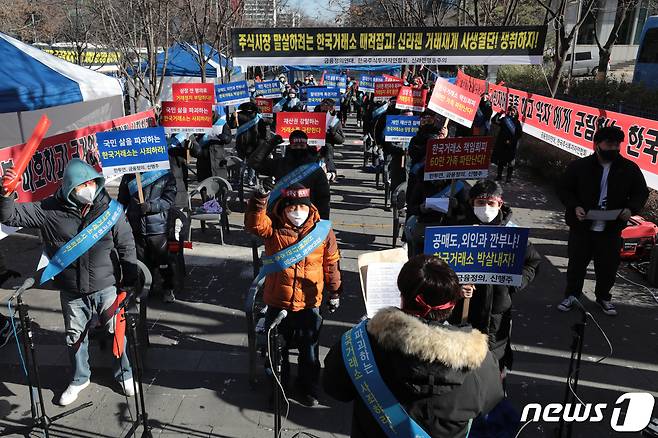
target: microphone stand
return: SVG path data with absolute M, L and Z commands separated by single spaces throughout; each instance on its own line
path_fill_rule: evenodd
M 572 327 L 573 333 L 573 337 L 571 345 L 571 353 L 563 406 L 569 403 L 577 402 L 575 394 L 577 389 L 579 378 L 585 330 L 589 313 L 578 301 L 577 304 L 582 316 L 580 322 L 575 323 Z M 560 416 L 558 438 L 562 438 L 565 424 L 564 416 Z M 567 425 L 566 432 L 566 438 L 571 438 L 573 430 L 573 421 Z M 570 381 L 573 373 L 573 383 L 570 388 Z
M 273 375 L 273 396 L 274 424 L 274 437 L 279 438 L 281 431 L 281 420 L 282 414 L 281 410 L 282 406 L 281 399 L 282 396 L 279 384 L 281 377 L 282 366 L 281 363 L 281 355 L 278 331 L 278 323 L 270 331 L 270 343 L 273 347 L 271 353 L 271 358 L 274 368 L 272 369 Z
M 14 434 L 24 434 L 36 428 L 42 429 L 46 438 L 50 437 L 49 430 L 52 424 L 60 419 L 93 405 L 93 402 L 88 402 L 52 417 L 49 417 L 46 413 L 37 356 L 31 324 L 31 320 L 29 316 L 29 306 L 22 301 L 22 293 L 30 287 L 33 283 L 32 279 L 28 279 L 16 292 L 10 299 L 16 298 L 17 306 L 19 317 L 22 327 L 21 345 L 24 355 L 26 370 L 26 376 L 29 390 L 31 409 L 31 425 L 9 429 L 2 432 L 0 436 L 8 436 Z

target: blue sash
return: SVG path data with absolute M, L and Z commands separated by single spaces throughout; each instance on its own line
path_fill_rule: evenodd
M 268 202 L 268 208 L 272 207 L 277 199 L 281 196 L 282 192 L 290 186 L 303 180 L 309 176 L 314 172 L 321 167 L 319 163 L 313 162 L 298 167 L 280 179 L 272 190 Z
M 218 120 L 214 123 L 213 124 L 213 128 L 218 127 L 216 128 L 222 127 L 227 123 L 225 114 L 224 116 L 219 117 Z M 199 142 L 199 144 L 203 146 L 206 142 L 208 142 L 210 138 L 208 133 L 205 133 Z
M 165 175 L 169 173 L 169 170 L 158 170 L 154 171 L 150 171 L 142 173 L 142 187 L 144 188 L 148 186 L 156 181 Z M 138 188 L 136 178 L 128 182 L 128 188 L 131 196 L 135 195 L 138 191 Z
M 262 119 L 262 115 L 259 113 L 254 118 L 247 122 L 241 125 L 237 128 L 236 138 L 243 134 L 258 124 L 258 122 Z
M 183 142 L 187 139 L 187 134 L 183 133 L 178 133 L 168 139 L 168 146 L 171 147 L 177 147 L 182 146 Z
M 123 212 L 123 207 L 117 200 L 111 200 L 106 211 L 104 212 L 83 230 L 63 246 L 59 248 L 46 267 L 41 276 L 40 285 L 52 279 L 86 252 L 111 230 L 112 227 L 117 223 Z
M 450 185 L 448 185 L 440 191 L 431 197 L 432 198 L 442 198 L 446 197 L 450 195 Z M 458 193 L 464 188 L 464 184 L 461 180 L 457 180 L 455 183 L 455 190 L 454 194 Z
M 282 271 L 299 262 L 307 257 L 318 247 L 324 242 L 331 228 L 331 222 L 328 220 L 320 220 L 315 226 L 313 230 L 298 242 L 270 256 L 263 257 L 262 260 L 263 265 L 256 279 L 258 281 L 270 274 Z
M 418 174 L 419 171 L 424 168 L 425 162 L 426 161 L 422 161 L 422 162 L 417 163 L 411 167 L 410 173 L 414 174 Z
M 375 119 L 379 117 L 385 113 L 387 111 L 388 107 L 388 103 L 385 104 L 375 109 L 373 112 L 372 118 Z
M 516 127 L 512 120 L 510 116 L 507 116 L 502 119 L 505 126 L 510 132 L 512 136 L 514 136 L 516 132 Z
M 367 319 L 354 327 L 343 335 L 341 342 L 343 360 L 347 371 L 355 388 L 377 422 L 388 438 L 431 438 L 407 413 L 384 383 L 376 365 L 366 329 Z
M 280 112 L 283 108 L 284 103 L 285 105 L 286 98 L 281 98 L 273 107 L 273 112 Z

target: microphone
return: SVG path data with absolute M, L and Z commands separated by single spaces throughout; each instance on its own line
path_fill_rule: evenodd
M 281 323 L 287 316 L 287 310 L 281 310 L 271 325 L 270 324 L 269 330 L 273 329 Z
M 21 295 L 24 292 L 29 289 L 33 286 L 35 282 L 34 278 L 30 277 L 28 277 L 20 287 L 16 289 L 15 293 L 11 296 L 10 300 L 12 300 L 16 297 Z

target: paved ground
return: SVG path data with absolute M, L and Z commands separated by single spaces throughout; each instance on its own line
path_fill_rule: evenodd
M 226 237 L 226 245 L 220 246 L 217 230 L 194 231 L 195 249 L 188 254 L 189 271 L 185 289 L 172 306 L 153 301 L 148 312 L 151 344 L 145 359 L 146 402 L 155 435 L 177 437 L 272 437 L 272 417 L 268 403 L 269 388 L 264 382 L 251 389 L 247 377 L 248 358 L 243 302 L 252 276 L 250 240 L 242 230 L 242 215 L 235 211 L 231 216 L 232 231 Z M 515 222 L 531 228 L 532 241 L 545 259 L 538 277 L 528 290 L 515 297 L 514 338 L 516 352 L 514 373 L 509 377 L 508 395 L 518 409 L 531 402 L 546 404 L 563 400 L 571 339 L 571 326 L 580 318 L 577 312 L 562 314 L 554 306 L 561 299 L 566 265 L 566 232 L 560 207 L 549 182 L 538 181 L 528 172 L 522 172 L 516 182 L 506 185 L 505 199 L 515 208 Z M 592 363 L 608 351 L 603 337 L 593 323 L 587 325 L 579 394 L 585 403 L 607 403 L 610 407 L 622 392 L 658 390 L 658 293 L 630 283 L 643 281 L 638 275 L 624 268 L 613 294 L 621 315 L 610 319 L 597 310 L 592 301 L 586 304 L 613 344 L 613 354 L 601 364 Z M 332 218 L 340 243 L 346 295 L 338 312 L 326 318 L 321 338 L 322 354 L 364 313 L 355 260 L 361 252 L 391 248 L 392 214 L 384 211 L 382 191 L 376 189 L 373 175 L 361 173 L 361 146 L 355 128 L 351 128 L 339 162 L 344 178 L 332 187 Z M 134 408 L 132 399 L 129 406 L 112 381 L 108 352 L 93 341 L 91 351 L 93 373 L 91 386 L 80 395 L 79 402 L 93 401 L 94 406 L 57 421 L 50 436 L 73 437 L 122 437 L 130 426 Z M 63 325 L 56 291 L 36 289 L 25 295 L 35 322 L 35 334 L 48 413 L 53 416 L 64 410 L 51 403 L 67 385 L 68 363 L 62 337 Z M 350 434 L 351 406 L 322 398 L 323 406 L 311 410 L 293 402 L 283 436 L 289 438 L 304 430 L 318 437 L 344 437 Z M 29 398 L 13 342 L 0 349 L 0 430 L 26 421 L 29 417 Z M 31 276 L 40 254 L 38 236 L 23 231 L 2 241 L 0 248 L 11 267 Z M 616 437 L 610 426 L 611 407 L 601 423 L 575 425 L 573 437 Z M 520 437 L 554 437 L 554 424 L 534 423 L 525 428 Z M 590 301 L 593 297 L 592 270 L 586 285 Z M 0 289 L 0 302 L 4 303 L 11 291 Z

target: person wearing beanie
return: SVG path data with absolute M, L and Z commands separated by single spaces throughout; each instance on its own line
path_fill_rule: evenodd
M 468 316 L 468 323 L 489 337 L 489 346 L 495 357 L 499 362 L 499 366 L 504 377 L 506 370 L 512 368 L 511 332 L 512 328 L 512 301 L 515 294 L 526 289 L 535 277 L 541 261 L 541 257 L 532 244 L 528 242 L 524 261 L 522 285 L 518 287 L 499 285 L 463 285 L 462 290 L 462 296 L 471 299 Z M 470 205 L 464 217 L 449 221 L 448 225 L 481 225 L 516 226 L 511 222 L 512 216 L 512 208 L 503 202 L 503 190 L 497 182 L 485 179 L 476 182 L 471 188 L 468 196 Z M 463 302 L 459 302 L 454 313 L 454 323 L 459 323 L 462 314 Z
M 375 364 L 383 383 L 412 420 L 431 437 L 467 437 L 469 420 L 489 411 L 503 398 L 503 390 L 496 362 L 488 348 L 486 335 L 473 328 L 458 328 L 447 324 L 461 290 L 458 277 L 446 263 L 438 257 L 419 255 L 410 259 L 402 268 L 397 279 L 397 285 L 401 295 L 401 306 L 381 309 L 366 324 L 366 336 L 372 351 L 371 361 Z M 331 348 L 324 361 L 323 388 L 328 395 L 343 402 L 353 402 L 351 438 L 382 438 L 388 436 L 368 408 L 347 369 L 343 355 L 345 334 L 342 340 Z M 363 355 L 356 353 L 356 359 L 363 361 Z M 354 345 L 355 350 L 363 351 L 360 346 Z
M 286 147 L 285 156 L 276 158 L 269 157 L 279 143 L 283 141 L 281 137 L 277 135 L 269 142 L 263 142 L 248 159 L 248 164 L 263 175 L 274 177 L 277 181 L 301 166 L 318 161 L 318 155 L 315 149 L 308 146 L 308 135 L 300 130 L 295 130 L 290 135 L 289 140 L 290 144 Z M 330 192 L 329 183 L 323 169 L 319 166 L 318 169 L 299 182 L 311 190 L 311 202 L 318 210 L 321 219 L 329 219 L 330 211 Z
M 497 175 L 496 180 L 501 181 L 503 177 L 503 170 L 507 165 L 507 174 L 506 181 L 511 183 L 518 144 L 523 135 L 521 122 L 519 121 L 518 110 L 511 105 L 506 112 L 500 112 L 493 117 L 492 121 L 500 126 L 494 147 L 491 160 L 497 167 Z
M 300 392 L 300 402 L 311 407 L 318 405 L 320 364 L 319 357 L 319 337 L 322 321 L 319 310 L 323 300 L 323 291 L 328 297 L 329 312 L 335 311 L 339 307 L 342 288 L 339 261 L 340 256 L 335 235 L 329 224 L 329 230 L 324 239 L 302 260 L 280 271 L 267 274 L 264 286 L 264 301 L 268 308 L 264 324 L 268 328 L 283 308 L 289 313 L 278 328 L 287 341 L 295 339 L 299 352 L 297 387 Z M 269 193 L 259 190 L 249 201 L 245 215 L 245 229 L 263 239 L 266 256 L 271 256 L 286 249 L 290 249 L 321 225 L 320 214 L 311 201 L 312 190 L 299 184 L 293 184 L 285 190 L 275 202 L 271 212 L 267 213 Z M 282 353 L 283 362 L 282 383 L 287 386 L 290 374 L 287 350 Z M 322 221 L 325 226 L 329 221 Z

